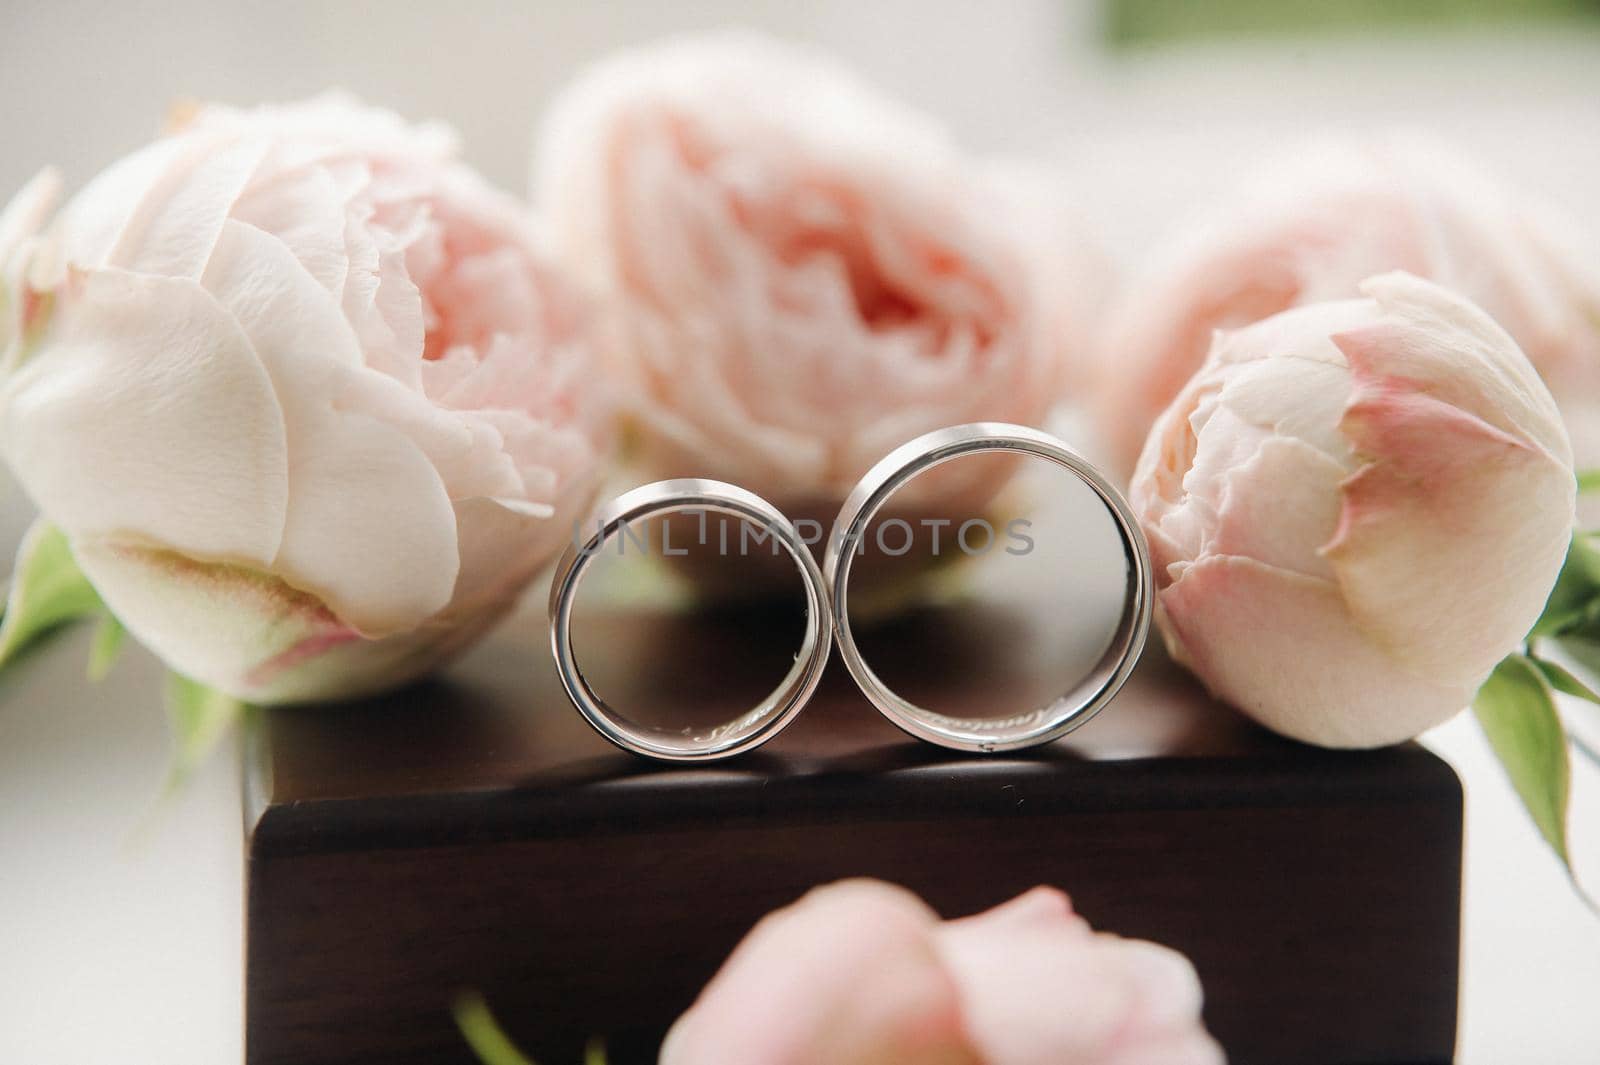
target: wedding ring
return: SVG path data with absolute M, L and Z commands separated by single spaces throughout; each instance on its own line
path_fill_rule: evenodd
M 825 555 L 824 574 L 830 592 L 834 633 L 841 657 L 866 697 L 892 722 L 917 739 L 963 751 L 994 752 L 1025 748 L 1053 741 L 1083 724 L 1109 702 L 1130 674 L 1142 650 L 1150 624 L 1153 595 L 1150 555 L 1146 541 L 1127 502 L 1099 471 L 1060 440 L 1038 429 L 1002 423 L 973 423 L 933 431 L 901 445 L 872 467 L 849 493 L 840 512 Z M 1115 522 L 1126 556 L 1126 590 L 1120 619 L 1107 648 L 1088 674 L 1072 689 L 1042 708 L 999 719 L 949 717 L 918 706 L 894 693 L 862 658 L 851 627 L 848 596 L 850 571 L 870 522 L 887 501 L 918 474 L 957 458 L 985 452 L 1011 452 L 1046 459 L 1072 472 L 1098 496 Z
M 824 578 L 794 525 L 766 500 L 737 486 L 708 479 L 676 479 L 651 483 L 624 493 L 601 508 L 594 517 L 594 533 L 580 547 L 575 537 L 555 569 L 549 604 L 551 643 L 560 679 L 573 704 L 600 734 L 624 750 L 662 761 L 705 761 L 731 757 L 759 746 L 780 732 L 807 703 L 821 678 L 832 641 Z M 629 534 L 630 526 L 661 516 L 684 511 L 721 514 L 745 520 L 784 548 L 797 566 L 806 591 L 806 620 L 802 644 L 791 669 L 769 696 L 737 719 L 711 728 L 676 731 L 640 727 L 613 710 L 592 688 L 574 657 L 571 628 L 574 599 L 589 564 L 614 537 Z

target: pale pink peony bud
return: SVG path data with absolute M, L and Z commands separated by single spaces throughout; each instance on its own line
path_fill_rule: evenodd
M 1207 361 L 1157 421 L 1141 457 L 1129 493 L 1151 542 L 1158 586 L 1158 620 L 1169 647 L 1216 694 L 1278 732 L 1326 746 L 1367 747 L 1405 740 L 1457 713 L 1500 659 L 1518 646 L 1540 613 L 1563 562 L 1573 525 L 1575 482 L 1567 433 L 1549 392 L 1513 340 L 1481 310 L 1437 285 L 1397 272 L 1361 284 L 1367 298 L 1321 303 L 1285 312 L 1216 339 Z

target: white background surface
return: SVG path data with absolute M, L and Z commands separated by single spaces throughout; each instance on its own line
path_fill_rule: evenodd
M 1130 260 L 1267 150 L 1316 127 L 1360 128 L 1398 123 L 1431 128 L 1486 158 L 1531 191 L 1564 203 L 1600 227 L 1600 39 L 1580 34 L 1266 44 L 1110 59 L 1095 49 L 1092 4 L 1030 0 L 983 6 L 769 0 L 671 5 L 635 0 L 605 5 L 328 5 L 290 1 L 256 6 L 213 0 L 98 5 L 8 2 L 0 12 L 0 196 L 48 161 L 63 165 L 73 185 L 148 136 L 173 98 L 283 99 L 339 84 L 417 117 L 443 117 L 462 129 L 469 157 L 504 186 L 522 190 L 534 116 L 552 91 L 590 56 L 670 30 L 742 21 L 826 45 L 911 102 L 943 116 L 971 148 L 1029 155 L 1062 167 L 1061 194 L 1081 203 L 1113 254 Z M 236 767 L 217 759 L 179 800 L 157 805 L 168 750 L 154 673 L 137 656 L 89 699 L 44 682 L 45 660 L 0 683 L 0 1063 L 115 1062 L 212 1065 L 240 1060 L 241 869 Z M 1582 1065 L 1600 1060 L 1600 921 L 1583 909 L 1521 812 L 1471 720 L 1461 718 L 1429 737 L 1467 782 L 1468 823 L 1461 1059 L 1467 1065 Z M 1575 800 L 1579 851 L 1600 853 L 1600 781 L 1592 765 L 1580 762 Z M 0 549 L 9 549 L 27 515 L 14 491 L 0 506 Z

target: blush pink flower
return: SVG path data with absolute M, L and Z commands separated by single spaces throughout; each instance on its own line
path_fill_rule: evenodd
M 1369 747 L 1408 739 L 1462 710 L 1499 660 L 1517 647 L 1540 614 L 1563 562 L 1573 526 L 1575 483 L 1569 439 L 1551 395 L 1511 337 L 1478 308 L 1436 285 L 1397 272 L 1363 282 L 1365 298 L 1321 303 L 1281 313 L 1233 333 L 1219 333 L 1206 363 L 1155 423 L 1129 492 L 1150 541 L 1158 587 L 1158 620 L 1170 649 L 1217 695 L 1284 735 L 1328 746 Z
M 186 117 L 180 129 L 105 170 L 50 221 L 57 182 L 39 178 L 0 217 L 1 344 L 0 449 L 46 519 L 64 530 L 78 563 L 118 619 L 177 671 L 256 702 L 320 698 L 379 690 L 426 671 L 494 620 L 559 545 L 596 485 L 607 435 L 579 305 L 539 253 L 526 210 L 458 162 L 452 134 L 331 96 L 292 106 L 246 111 L 207 106 Z
M 676 40 L 599 63 L 564 93 L 548 117 L 537 162 L 536 200 L 551 221 L 559 252 L 594 288 L 611 312 L 608 351 L 626 380 L 645 473 L 656 476 L 712 476 L 740 483 L 799 512 L 830 516 L 856 479 L 893 447 L 926 430 L 981 419 L 1037 424 L 1060 395 L 1067 358 L 1088 327 L 1098 263 L 1055 211 L 1038 209 L 1038 189 L 966 160 L 933 122 L 883 97 L 825 58 L 744 33 Z M 915 486 L 896 502 L 975 509 L 1000 486 L 992 466 L 957 463 Z
M 1093 932 L 1060 892 L 1040 887 L 984 914 L 944 923 L 913 894 L 878 881 L 846 881 L 816 890 L 758 923 L 670 1033 L 661 1051 L 661 1065 L 1056 1065 L 1220 1065 L 1224 1056 L 1200 1023 L 1201 989 L 1193 968 L 1183 956 L 1165 947 Z
M 1241 195 L 1179 237 L 1115 311 L 1099 344 L 1098 415 L 1109 445 L 1125 469 L 1131 467 L 1149 427 L 1205 359 L 1214 330 L 1237 328 L 1291 307 L 1355 296 L 1362 279 L 1400 269 L 1448 287 L 1478 305 L 1511 334 L 1548 383 L 1569 422 L 1581 465 L 1600 465 L 1600 258 L 1585 250 L 1572 221 L 1534 198 L 1505 187 L 1439 147 L 1396 136 L 1369 140 L 1318 140 L 1268 164 Z

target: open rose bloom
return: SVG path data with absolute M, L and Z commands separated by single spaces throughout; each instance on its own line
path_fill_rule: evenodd
M 1269 164 L 1237 198 L 1187 231 L 1161 256 L 1112 316 L 1099 344 L 1099 421 L 1123 469 L 1132 467 L 1149 427 L 1204 361 L 1214 330 L 1238 328 L 1291 307 L 1356 296 L 1362 279 L 1397 269 L 1440 283 L 1477 304 L 1509 333 L 1546 380 L 1568 420 L 1581 466 L 1600 466 L 1600 258 L 1576 236 L 1579 227 L 1536 199 L 1501 185 L 1448 152 L 1409 137 L 1314 141 Z
M 711 476 L 741 484 L 800 516 L 829 520 L 854 481 L 892 448 L 927 430 L 980 419 L 1038 424 L 1061 393 L 1069 354 L 1081 344 L 1096 299 L 1098 262 L 1029 183 L 971 163 L 931 121 L 888 100 L 823 58 L 747 34 L 725 34 L 676 41 L 609 59 L 582 76 L 556 103 L 542 136 L 535 199 L 550 222 L 559 253 L 592 286 L 608 313 L 607 352 L 623 380 L 641 446 L 638 460 L 648 476 Z M 977 461 L 952 465 L 906 489 L 897 505 L 932 505 L 971 517 L 1001 485 L 996 466 Z
M 1094 932 L 1060 892 L 1040 887 L 984 914 L 944 923 L 913 894 L 877 881 L 846 881 L 815 890 L 795 904 L 768 916 L 754 928 L 670 1033 L 661 1051 L 660 1065 L 1221 1065 L 1224 1055 L 1200 1023 L 1201 989 L 1193 967 L 1182 955 L 1159 945 Z
M 1541 612 L 1563 562 L 1573 527 L 1575 483 L 1569 439 L 1550 393 L 1510 336 L 1477 307 L 1437 286 L 1397 272 L 1362 283 L 1363 298 L 1327 302 L 1287 311 L 1235 332 L 1218 334 L 1206 363 L 1156 422 L 1135 473 L 1130 495 L 1150 540 L 1158 587 L 1158 620 L 1172 651 L 1215 693 L 1282 734 L 1328 746 L 1368 747 L 1410 738 L 1463 709 L 1499 659 L 1517 648 Z
M 606 432 L 579 306 L 540 257 L 525 209 L 457 162 L 452 135 L 332 96 L 295 106 L 245 112 L 205 107 L 164 138 L 107 169 L 51 219 L 57 182 L 47 173 L 22 192 L 0 219 L 4 370 L 0 391 L 0 450 L 47 519 L 64 530 L 79 565 L 122 624 L 179 672 L 256 702 L 319 698 L 380 690 L 427 670 L 495 620 L 566 537 L 597 483 Z

